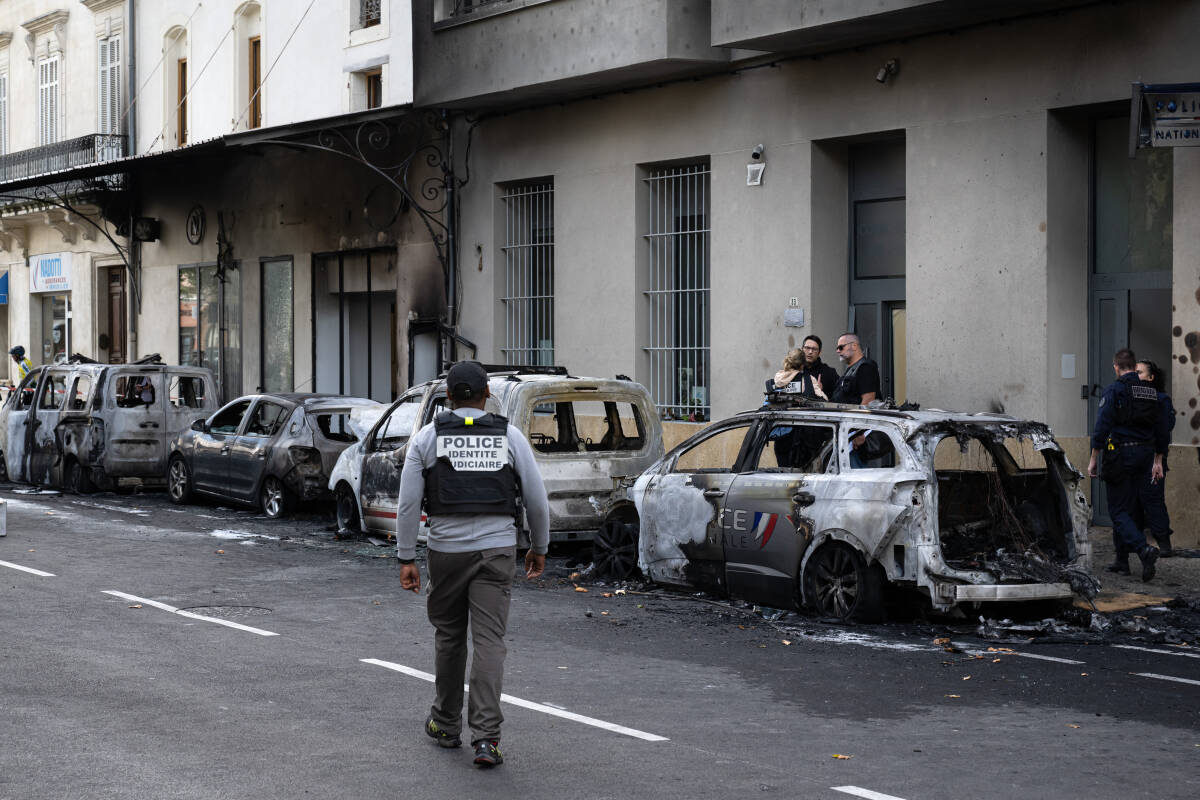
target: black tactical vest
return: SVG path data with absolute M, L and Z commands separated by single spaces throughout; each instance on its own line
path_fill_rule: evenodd
M 516 474 L 508 457 L 507 419 L 500 415 L 480 412 L 480 416 L 464 418 L 452 412 L 443 412 L 435 418 L 435 451 L 438 457 L 435 465 L 425 470 L 425 510 L 432 517 L 448 514 L 503 514 L 516 516 L 518 491 Z
M 1116 418 L 1120 425 L 1144 429 L 1149 432 L 1153 431 L 1161 413 L 1157 391 L 1153 385 L 1147 382 L 1139 380 L 1129 384 L 1124 397 L 1118 395 L 1116 399 Z

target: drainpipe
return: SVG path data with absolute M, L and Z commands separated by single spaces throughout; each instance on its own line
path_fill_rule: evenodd
M 443 178 L 445 182 L 447 198 L 447 242 L 446 247 L 447 269 L 447 310 L 448 322 L 452 332 L 457 333 L 457 319 L 458 313 L 456 297 L 458 258 L 458 244 L 457 240 L 458 216 L 457 199 L 455 189 L 453 125 L 445 110 L 442 110 L 442 119 L 447 139 L 447 151 L 446 162 L 443 168 Z M 457 357 L 452 339 L 448 344 L 452 356 Z
M 130 282 L 138 282 L 130 287 L 129 300 L 131 311 L 128 316 L 129 337 L 127 362 L 136 361 L 140 356 L 138 344 L 138 321 L 141 309 L 140 302 L 141 243 L 134 240 L 133 223 L 138 215 L 137 189 L 130 175 L 130 185 L 127 189 L 130 199 L 129 240 L 129 260 Z M 125 123 L 128 155 L 135 155 L 137 151 L 137 112 L 136 103 L 138 87 L 137 82 L 136 56 L 137 34 L 136 25 L 135 0 L 127 0 L 127 17 L 126 21 L 127 41 L 126 53 L 127 93 L 129 104 Z

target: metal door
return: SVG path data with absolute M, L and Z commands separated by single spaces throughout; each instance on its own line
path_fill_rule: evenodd
M 255 499 L 260 483 L 264 476 L 267 460 L 275 434 L 290 415 L 291 410 L 279 404 L 260 399 L 248 413 L 248 419 L 242 430 L 230 443 L 227 463 L 229 492 L 243 499 Z
M 54 368 L 44 371 L 38 390 L 36 403 L 30 414 L 27 430 L 26 447 L 28 455 L 28 481 L 36 485 L 51 485 L 55 483 L 55 472 L 61 465 L 61 451 L 56 430 L 61 408 L 64 404 L 70 371 L 62 368 Z
M 28 440 L 31 434 L 31 423 L 37 422 L 34 413 L 38 384 L 46 369 L 38 368 L 30 373 L 13 392 L 16 396 L 11 399 L 6 420 L 6 442 L 4 451 L 5 465 L 10 480 L 22 482 L 27 480 L 27 471 Z
M 128 477 L 161 476 L 165 474 L 166 424 L 163 379 L 161 371 L 156 368 L 142 370 L 136 369 L 111 371 L 105 383 L 108 445 L 105 449 L 104 470 L 111 477 Z
M 400 475 L 406 450 L 405 446 L 417 427 L 424 393 L 417 392 L 404 396 L 379 421 L 363 445 L 360 487 L 360 501 L 363 514 L 363 522 L 367 528 L 381 532 L 394 531 L 399 489 Z

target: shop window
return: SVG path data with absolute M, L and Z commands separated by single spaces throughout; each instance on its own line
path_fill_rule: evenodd
M 265 392 L 289 392 L 294 390 L 294 360 L 293 351 L 294 329 L 293 292 L 293 261 L 289 258 L 261 262 L 261 311 L 263 352 L 261 384 Z
M 43 362 L 50 363 L 66 359 L 71 351 L 71 317 L 70 296 L 66 294 L 42 296 L 42 320 Z
M 179 271 L 179 365 L 205 367 L 212 370 L 225 397 L 241 395 L 241 343 L 240 270 L 235 267 L 226 269 L 224 281 L 219 280 L 216 264 L 181 267 Z

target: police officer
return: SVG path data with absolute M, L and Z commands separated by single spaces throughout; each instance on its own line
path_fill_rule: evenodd
M 410 439 L 402 471 L 397 517 L 397 549 L 402 589 L 420 592 L 420 573 L 414 560 L 422 503 L 429 518 L 427 568 L 429 573 L 428 618 L 435 628 L 435 699 L 424 729 L 441 747 L 459 748 L 469 625 L 473 643 L 468 712 L 476 766 L 493 767 L 504 762 L 499 746 L 502 717 L 500 701 L 506 647 L 504 643 L 516 557 L 518 498 L 523 502 L 530 526 L 532 545 L 525 557 L 525 576 L 530 580 L 542 575 L 549 539 L 548 506 L 545 488 L 526 438 L 501 415 L 483 412 L 489 393 L 486 370 L 476 361 L 454 363 L 447 375 L 446 386 L 452 410 L 439 415 Z
M 1143 520 L 1149 528 L 1159 549 L 1161 559 L 1173 556 L 1169 513 L 1165 501 L 1165 476 L 1169 471 L 1168 456 L 1164 455 L 1162 464 L 1164 476 L 1161 480 L 1153 481 L 1150 476 L 1145 477 L 1149 499 L 1143 509 Z M 1148 360 L 1138 360 L 1137 365 L 1138 376 L 1141 380 L 1154 386 L 1158 395 L 1159 406 L 1167 427 L 1168 435 L 1174 430 L 1177 414 L 1169 394 L 1163 391 L 1165 387 L 1164 374 L 1155 362 Z
M 1148 544 L 1140 528 L 1141 510 L 1150 499 L 1147 490 L 1150 483 L 1162 480 L 1164 475 L 1162 461 L 1168 445 L 1167 427 L 1158 402 L 1158 393 L 1152 385 L 1139 379 L 1136 369 L 1136 358 L 1130 349 L 1120 349 L 1114 356 L 1113 367 L 1118 379 L 1106 389 L 1101 399 L 1091 444 L 1088 475 L 1092 477 L 1102 476 L 1106 484 L 1108 507 L 1118 545 L 1118 556 L 1114 571 L 1128 558 L 1121 553 L 1137 553 L 1142 563 L 1142 579 L 1147 582 L 1153 578 L 1159 550 Z M 1098 461 L 1103 451 L 1103 472 L 1101 476 Z
M 18 383 L 23 380 L 33 368 L 32 362 L 26 357 L 24 347 L 20 345 L 16 345 L 10 349 L 9 353 L 18 369 Z

